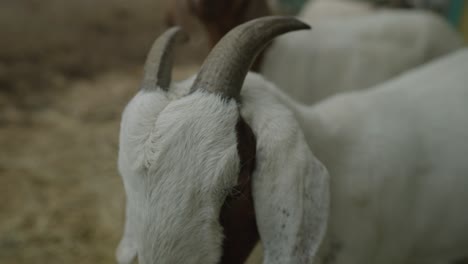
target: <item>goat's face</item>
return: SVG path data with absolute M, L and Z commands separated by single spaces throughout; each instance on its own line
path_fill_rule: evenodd
M 199 91 L 176 100 L 171 101 L 158 113 L 158 106 L 145 100 L 155 96 L 143 91 L 140 95 L 135 98 L 125 112 L 122 124 L 121 146 L 119 163 L 123 178 L 131 178 L 135 192 L 133 195 L 136 201 L 136 212 L 139 216 L 140 220 L 137 232 L 138 236 L 137 247 L 141 250 L 140 261 L 151 264 L 151 260 L 164 260 L 163 263 L 216 263 L 221 256 L 222 230 L 219 220 L 221 208 L 227 196 L 237 184 L 239 171 L 239 159 L 237 147 L 236 125 L 239 119 L 237 104 L 234 100 L 226 100 L 217 95 Z M 157 114 L 151 120 L 151 124 L 144 124 L 149 119 L 140 119 L 148 113 Z
M 243 263 L 258 239 L 256 215 L 266 224 L 258 226 L 261 235 L 270 240 L 266 243 L 267 257 L 281 263 L 285 259 L 298 259 L 300 263 L 310 258 L 296 257 L 298 251 L 313 248 L 310 244 L 322 236 L 314 232 L 314 239 L 296 238 L 290 234 L 297 234 L 304 230 L 309 234 L 316 229 L 315 223 L 319 223 L 322 231 L 323 214 L 317 219 L 310 217 L 315 225 L 303 224 L 302 219 L 311 213 L 303 208 L 315 209 L 318 201 L 314 195 L 305 196 L 302 189 L 318 182 L 313 180 L 303 180 L 303 173 L 316 173 L 311 166 L 315 165 L 303 137 L 294 122 L 280 133 L 284 138 L 272 136 L 263 130 L 265 119 L 259 120 L 246 113 L 250 123 L 258 123 L 253 130 L 239 113 L 243 102 L 240 92 L 249 67 L 261 48 L 275 36 L 288 31 L 307 28 L 304 24 L 294 19 L 277 17 L 261 19 L 239 26 L 217 45 L 207 58 L 196 78 L 177 85 L 170 85 L 171 47 L 179 30 L 173 29 L 169 30 L 155 42 L 148 58 L 141 91 L 134 97 L 125 110 L 122 118 L 120 139 L 119 166 L 127 195 L 127 217 L 124 235 L 117 252 L 119 263 L 130 263 L 137 254 L 141 263 Z M 284 173 L 284 168 L 277 168 L 272 171 L 272 164 L 278 166 L 287 161 L 294 175 L 292 182 L 282 183 L 285 178 L 275 174 Z M 289 149 L 284 157 L 277 149 L 264 145 L 269 139 L 285 142 Z M 270 204 L 279 199 L 271 193 L 275 189 L 283 192 L 295 191 L 281 204 Z M 247 96 L 245 109 L 263 103 L 254 96 Z M 314 205 L 292 208 L 284 215 L 284 206 L 294 207 L 293 203 L 304 198 L 300 205 Z M 256 150 L 260 150 L 262 161 L 256 170 Z M 258 147 L 253 131 L 264 138 Z M 283 251 L 276 249 L 281 243 L 277 239 L 286 241 Z M 259 185 L 249 181 L 256 172 Z M 285 234 L 272 235 L 270 229 Z M 267 174 L 271 176 L 273 185 L 268 183 Z M 253 201 L 254 191 L 260 199 Z M 280 131 L 283 125 L 272 125 Z M 325 192 L 316 192 L 321 198 Z M 293 155 L 299 155 L 302 159 L 295 159 Z

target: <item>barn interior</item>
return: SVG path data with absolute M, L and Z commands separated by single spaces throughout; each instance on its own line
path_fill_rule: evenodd
M 90 0 L 5 0 L 0 2 L 0 160 L 0 263 L 24 264 L 29 263 L 115 263 L 114 253 L 122 232 L 124 218 L 125 194 L 117 169 L 117 159 L 119 124 L 122 110 L 138 88 L 145 56 L 154 39 L 166 29 L 165 13 L 170 0 L 137 0 L 133 1 L 113 0 L 94 1 Z M 188 44 L 177 48 L 176 63 L 173 74 L 175 80 L 181 80 L 194 73 L 208 51 L 204 34 L 195 21 L 191 20 L 193 34 Z M 468 5 L 456 10 L 458 18 L 446 17 L 468 39 L 468 10 Z M 259 256 L 254 255 L 250 263 L 258 263 Z M 285 13 L 295 12 L 296 6 L 291 6 Z

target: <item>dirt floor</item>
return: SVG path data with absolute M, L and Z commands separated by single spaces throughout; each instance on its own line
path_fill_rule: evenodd
M 70 89 L 53 100 L 48 107 L 29 113 L 12 113 L 18 121 L 5 124 L 0 128 L 0 192 L 3 196 L 0 200 L 0 263 L 113 263 L 113 250 L 118 240 L 122 224 L 122 214 L 124 194 L 120 180 L 116 171 L 116 161 L 118 122 L 119 113 L 137 82 L 136 78 L 128 74 L 113 73 L 105 75 L 94 80 L 78 80 L 69 83 Z
M 0 192 L 3 196 L 0 200 L 0 263 L 114 263 L 114 250 L 120 238 L 123 223 L 124 193 L 121 181 L 116 169 L 119 121 L 121 111 L 137 87 L 140 76 L 139 72 L 116 72 L 104 74 L 94 79 L 75 80 L 69 83 L 70 88 L 53 99 L 48 106 L 38 111 L 10 113 L 16 119 L 0 126 Z M 178 68 L 176 76 L 185 75 L 194 68 Z
M 163 16 L 165 5 L 163 1 L 136 1 L 104 0 L 98 2 L 89 0 L 46 0 L 5 0 L 0 3 L 0 97 L 0 264 L 42 263 L 114 263 L 114 251 L 122 231 L 124 202 L 124 191 L 116 166 L 120 114 L 128 100 L 137 89 L 145 55 L 154 38 L 164 29 Z M 183 48 L 178 51 L 179 62 L 174 74 L 176 79 L 180 79 L 196 69 L 195 64 L 203 53 L 203 48 L 192 55 L 193 47 L 202 47 L 201 41 L 194 37 L 191 48 Z

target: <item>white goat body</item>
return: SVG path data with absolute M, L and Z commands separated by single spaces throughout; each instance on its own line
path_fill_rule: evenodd
M 330 172 L 330 208 L 327 235 L 322 243 L 318 258 L 313 263 L 359 264 L 450 263 L 468 255 L 468 170 L 466 159 L 468 151 L 468 49 L 464 49 L 429 65 L 367 91 L 338 95 L 314 106 L 308 107 L 299 105 L 270 85 L 270 93 L 274 93 L 294 112 L 310 148 Z M 278 255 L 284 245 L 273 232 L 277 232 L 280 227 L 262 230 L 262 221 L 271 221 L 271 216 L 257 216 L 262 240 L 267 240 L 264 263 L 296 263 L 285 261 L 274 261 L 269 255 Z M 253 194 L 265 193 L 275 187 L 257 186 Z M 263 105 L 244 111 L 246 117 L 260 110 Z M 275 150 L 288 153 L 283 144 Z M 275 243 L 280 244 L 272 250 L 267 246 Z M 249 99 L 249 86 L 245 85 L 245 93 Z M 261 182 L 267 186 L 274 178 Z M 268 97 L 266 92 L 256 97 Z M 277 195 L 287 195 L 289 191 Z M 263 132 L 257 131 L 260 138 Z M 254 130 L 257 126 L 251 123 Z
M 362 1 L 344 0 L 311 0 L 306 3 L 298 15 L 298 19 L 299 18 L 304 21 L 313 25 L 320 22 L 324 20 L 333 19 L 340 19 L 363 15 L 369 14 L 377 10 L 371 3 Z
M 312 31 L 296 32 L 277 38 L 265 52 L 259 72 L 297 100 L 309 104 L 317 102 L 331 95 L 341 92 L 364 89 L 380 83 L 406 71 L 440 56 L 447 54 L 461 47 L 463 42 L 460 37 L 447 23 L 437 16 L 426 12 L 406 11 L 381 11 L 376 13 L 362 16 L 351 17 L 346 19 L 329 19 L 313 25 Z

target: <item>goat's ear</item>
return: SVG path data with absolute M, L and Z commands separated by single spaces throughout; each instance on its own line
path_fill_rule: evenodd
M 126 211 L 124 232 L 123 236 L 120 242 L 116 251 L 116 257 L 118 264 L 131 264 L 136 257 L 137 253 L 136 229 L 135 231 L 136 226 L 135 219 L 136 215 L 133 211 L 132 204 L 128 203 L 131 202 L 127 199 Z
M 264 263 L 312 263 L 325 234 L 327 225 L 329 206 L 329 179 L 327 170 L 313 155 L 299 126 L 291 115 L 286 119 L 276 116 L 276 118 L 270 119 L 268 125 L 257 132 L 257 166 L 253 176 L 253 194 L 257 223 L 264 250 Z

